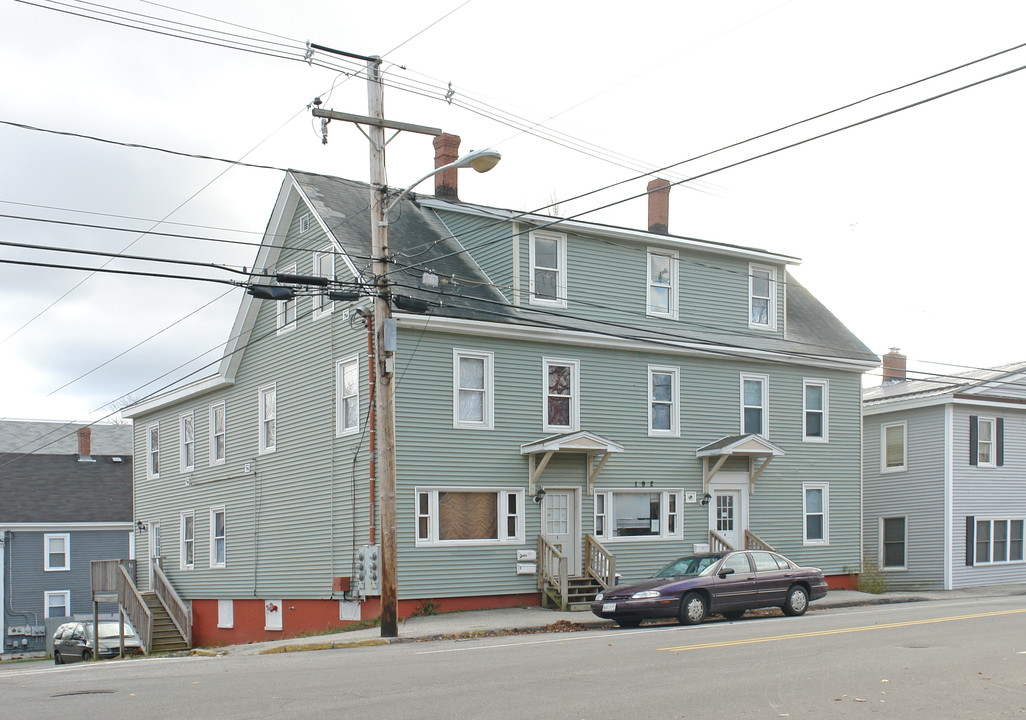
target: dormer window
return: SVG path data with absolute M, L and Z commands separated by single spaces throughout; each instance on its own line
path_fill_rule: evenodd
M 749 323 L 751 328 L 776 329 L 776 268 L 769 266 L 750 264 L 749 269 Z
M 566 270 L 567 260 L 566 235 L 546 232 L 531 232 L 529 247 L 531 272 L 530 279 L 530 303 L 534 305 L 545 305 L 564 308 L 567 306 L 567 291 Z

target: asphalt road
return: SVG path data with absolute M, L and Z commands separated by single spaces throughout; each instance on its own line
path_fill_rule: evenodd
M 751 618 L 736 622 L 709 622 L 698 627 L 666 626 L 404 644 L 278 655 L 136 660 L 55 667 L 37 662 L 0 667 L 0 719 L 43 718 L 263 718 L 267 717 L 410 718 L 710 718 L 998 718 L 1026 715 L 1026 599 L 1020 596 L 955 602 L 941 601 L 815 612 L 800 618 Z

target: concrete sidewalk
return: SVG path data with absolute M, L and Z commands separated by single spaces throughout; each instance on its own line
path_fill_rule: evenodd
M 613 622 L 601 619 L 589 612 L 564 612 L 536 607 L 514 608 L 455 612 L 436 615 L 411 617 L 400 621 L 397 638 L 382 638 L 378 627 L 353 631 L 216 648 L 194 650 L 193 654 L 212 655 L 250 655 L 378 645 L 395 643 L 474 637 L 568 631 L 615 627 Z M 880 604 L 1026 595 L 1026 583 L 977 587 L 947 591 L 893 592 L 874 594 L 844 590 L 832 590 L 825 597 L 810 604 L 809 611 Z

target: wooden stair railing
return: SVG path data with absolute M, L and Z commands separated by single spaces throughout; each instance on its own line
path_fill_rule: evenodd
M 185 643 L 191 647 L 191 618 L 189 610 L 172 586 L 160 567 L 154 564 L 154 579 L 153 590 L 164 606 Z
M 542 601 L 544 605 L 550 589 L 555 589 L 559 595 L 551 598 L 559 604 L 561 610 L 567 609 L 569 584 L 568 577 L 568 560 L 564 554 L 543 536 L 539 536 L 538 565 L 538 588 L 542 593 Z
M 597 581 L 602 587 L 607 589 L 615 584 L 616 570 L 616 561 L 614 556 L 606 549 L 599 542 L 592 534 L 586 534 L 585 555 L 585 563 L 586 573 Z
M 749 530 L 745 530 L 744 536 L 745 544 L 745 549 L 752 550 L 768 550 L 766 551 L 776 552 L 776 550 L 771 546 Z

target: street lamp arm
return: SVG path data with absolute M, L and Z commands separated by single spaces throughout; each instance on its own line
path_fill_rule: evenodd
M 434 169 L 405 188 L 386 208 L 383 213 L 385 219 L 399 202 L 409 195 L 414 188 L 424 181 L 446 170 L 470 167 L 481 174 L 493 168 L 501 158 L 501 154 L 494 150 L 485 149 L 473 151 L 453 162 Z

